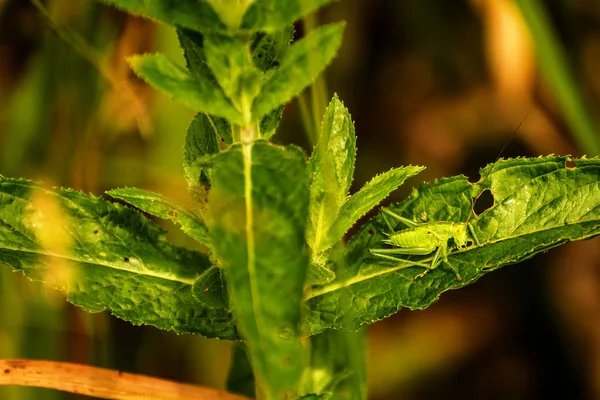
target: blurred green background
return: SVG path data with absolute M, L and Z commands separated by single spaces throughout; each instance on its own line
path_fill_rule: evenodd
M 360 187 L 375 174 L 399 165 L 422 164 L 429 168 L 394 194 L 389 201 L 401 201 L 413 186 L 426 180 L 463 173 L 476 179 L 480 167 L 494 161 L 505 144 L 504 157 L 545 155 L 549 153 L 598 156 L 600 151 L 596 116 L 600 101 L 600 3 L 593 0 L 534 1 L 486 0 L 347 0 L 327 6 L 316 16 L 319 23 L 346 20 L 348 24 L 342 50 L 326 74 L 328 97 L 337 92 L 354 117 L 358 139 L 358 157 L 354 189 Z M 173 30 L 90 1 L 45 0 L 48 16 L 26 0 L 0 0 L 0 175 L 40 180 L 49 186 L 65 186 L 99 195 L 111 187 L 136 186 L 166 194 L 184 204 L 189 202 L 181 164 L 185 130 L 194 113 L 149 88 L 134 77 L 123 59 L 130 54 L 160 50 L 184 64 Z M 444 294 L 439 302 L 422 313 L 405 310 L 369 328 L 369 390 L 371 399 L 492 399 L 550 398 L 589 399 L 600 398 L 600 241 L 595 240 L 567 245 L 519 265 L 503 268 L 465 289 Z M 33 358 L 76 362 L 222 388 L 229 360 L 229 343 L 132 326 L 105 313 L 90 315 L 66 303 L 62 295 L 0 267 L 0 358 Z M 310 149 L 297 102 L 288 106 L 275 142 L 294 142 Z M 75 399 L 80 397 L 40 389 L 0 387 L 0 399 Z M 172 240 L 182 245 L 195 245 L 167 224 Z M 516 134 L 512 134 L 526 114 L 530 113 Z

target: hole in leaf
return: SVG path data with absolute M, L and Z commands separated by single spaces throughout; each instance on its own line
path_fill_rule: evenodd
M 575 169 L 576 167 L 576 163 L 572 160 L 566 160 L 565 163 L 565 168 L 570 169 Z
M 467 177 L 468 182 L 472 184 L 478 183 L 480 179 L 480 175 L 478 174 L 474 175 L 472 175 Z
M 177 212 L 173 210 L 169 210 L 168 213 L 169 216 L 173 218 L 179 217 L 178 216 L 178 212 Z
M 475 202 L 473 206 L 473 210 L 476 215 L 480 215 L 494 205 L 494 198 L 490 189 L 486 189 L 479 195 Z
M 124 257 L 123 260 L 124 262 L 128 262 L 131 260 L 127 257 Z
M 98 228 L 97 230 L 96 228 L 93 232 L 94 235 L 98 234 L 99 232 Z

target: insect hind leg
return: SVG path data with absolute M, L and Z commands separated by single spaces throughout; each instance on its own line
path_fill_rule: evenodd
M 417 227 L 419 224 L 411 220 L 401 216 L 393 212 L 386 208 L 382 209 L 384 217 L 385 220 L 385 214 L 387 214 L 392 217 L 400 221 L 407 226 L 411 228 Z
M 418 266 L 426 269 L 423 273 L 417 275 L 414 279 L 421 278 L 428 272 L 431 270 L 431 266 L 432 265 L 416 261 L 409 260 L 386 254 L 376 253 L 371 253 L 378 257 L 393 261 L 407 264 L 394 269 L 399 269 L 397 270 Z

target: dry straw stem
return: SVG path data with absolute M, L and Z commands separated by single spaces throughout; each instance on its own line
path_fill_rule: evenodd
M 170 400 L 250 400 L 245 397 L 211 389 L 154 378 L 112 370 L 70 363 L 38 360 L 12 359 L 0 360 L 0 385 L 12 385 L 41 387 L 107 399 L 128 400 L 155 399 Z

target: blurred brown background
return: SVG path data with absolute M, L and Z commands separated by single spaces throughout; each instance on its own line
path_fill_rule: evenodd
M 506 143 L 502 157 L 587 153 L 577 147 L 550 89 L 539 75 L 532 44 L 517 10 L 509 0 L 345 0 L 322 9 L 318 22 L 346 20 L 348 24 L 341 52 L 325 75 L 330 96 L 336 91 L 354 116 L 358 140 L 355 190 L 373 176 L 394 166 L 413 164 L 426 165 L 428 169 L 393 195 L 391 201 L 402 201 L 412 186 L 426 180 L 463 173 L 476 179 L 479 168 L 495 160 Z M 163 51 L 183 64 L 175 35 L 169 28 L 127 15 L 92 1 L 49 0 L 44 3 L 50 13 L 50 20 L 26 0 L 0 0 L 0 175 L 42 180 L 49 186 L 67 186 L 99 195 L 108 188 L 133 185 L 169 195 L 182 203 L 189 202 L 181 165 L 184 132 L 194 113 L 135 80 L 123 57 L 146 51 Z M 369 387 L 371 399 L 529 399 L 548 398 L 591 399 L 600 397 L 600 241 L 594 240 L 565 246 L 518 265 L 506 267 L 461 290 L 444 294 L 439 302 L 422 313 L 405 310 L 369 328 Z M 62 295 L 0 267 L 0 357 L 37 358 L 79 362 L 222 388 L 229 359 L 229 343 L 159 331 L 151 327 L 134 327 L 107 314 L 89 315 L 64 302 Z M 574 70 L 592 115 L 597 114 L 600 89 L 600 3 L 589 0 L 543 2 Z M 290 103 L 274 141 L 297 143 L 310 150 L 296 103 Z M 0 399 L 52 399 L 79 398 L 46 390 L 0 387 Z M 194 246 L 172 226 L 165 225 L 176 243 Z M 526 114 L 530 114 L 515 135 L 514 131 Z

